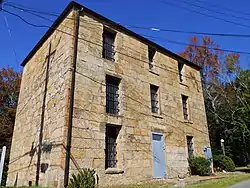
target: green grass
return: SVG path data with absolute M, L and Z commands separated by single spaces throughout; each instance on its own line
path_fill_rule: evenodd
M 211 180 L 206 182 L 195 184 L 186 187 L 189 188 L 226 188 L 231 185 L 233 185 L 246 180 L 250 180 L 250 175 L 248 174 L 244 174 L 242 175 L 237 175 L 231 176 L 227 178 L 219 179 L 215 180 Z
M 148 183 L 142 184 L 126 185 L 115 186 L 109 187 L 111 186 L 105 188 L 156 188 L 160 187 L 163 188 L 167 188 L 170 186 L 165 184 L 167 184 L 166 182 L 164 183 L 163 181 L 159 181 L 159 182 Z
M 226 188 L 231 185 L 233 185 L 246 180 L 250 179 L 250 174 L 245 174 L 241 175 L 233 175 L 229 177 L 215 180 L 209 180 L 205 182 L 195 184 L 187 186 L 185 187 L 188 188 Z M 172 188 L 175 186 L 171 185 L 166 185 L 166 182 L 156 182 L 154 183 L 140 184 L 130 185 L 126 185 L 114 186 L 110 187 L 109 185 L 109 188 L 160 188 Z

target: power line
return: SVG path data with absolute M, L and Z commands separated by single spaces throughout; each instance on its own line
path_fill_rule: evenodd
M 214 48 L 202 46 L 191 44 L 186 43 L 178 41 L 175 41 L 163 38 L 151 36 L 149 35 L 143 35 L 144 37 L 148 37 L 153 39 L 160 40 L 175 44 L 183 45 L 188 46 L 188 45 L 190 46 L 204 48 L 208 49 L 221 51 L 225 52 L 236 53 L 248 55 L 250 55 L 250 52 L 238 51 L 225 49 L 219 48 Z
M 243 24 L 236 22 L 232 21 L 222 18 L 218 17 L 214 15 L 208 14 L 194 10 L 187 8 L 184 7 L 177 4 L 176 4 L 162 0 L 159 2 L 161 2 L 170 6 L 179 8 L 180 9 L 181 9 L 191 12 L 195 13 L 208 17 L 208 18 L 212 18 L 222 21 L 236 25 L 242 26 L 243 27 L 250 28 L 250 26 L 248 25 Z
M 148 62 L 147 60 L 143 60 L 139 58 L 135 57 L 132 56 L 120 51 L 116 50 L 115 49 L 115 53 L 119 53 L 120 54 L 136 60 L 142 62 L 146 64 L 148 64 Z M 61 30 L 59 29 L 48 26 L 42 25 L 44 26 L 38 26 L 38 28 L 42 27 L 46 27 L 57 31 L 70 36 L 74 37 L 76 36 L 72 34 Z M 176 71 L 176 70 L 171 67 L 166 68 L 167 66 L 162 67 L 158 65 L 155 65 L 155 67 L 157 67 L 161 69 L 166 70 L 170 72 L 174 73 L 178 75 L 180 73 Z M 103 46 L 101 43 L 99 45 L 98 43 L 87 40 L 84 38 L 78 37 L 79 39 L 80 40 L 96 45 L 100 47 L 104 47 Z M 20 18 L 20 17 L 23 19 L 20 20 L 27 24 L 32 26 L 35 25 L 27 21 L 23 18 L 20 16 L 18 15 L 19 20 Z M 187 76 L 188 75 L 183 75 L 183 76 L 194 80 L 198 82 L 202 82 L 200 80 L 196 80 L 195 78 Z M 10 14 L 14 16 L 17 14 Z M 65 26 L 66 27 L 72 29 L 74 29 L 66 26 Z M 8 10 L 7 14 L 9 12 Z M 133 50 L 135 51 L 134 48 Z M 4 9 L 3 11 L 5 11 Z
M 27 24 L 28 24 L 35 27 L 52 28 L 50 26 L 44 25 L 37 25 L 29 22 L 25 20 L 25 19 L 18 15 L 11 12 L 7 11 L 3 9 L 3 11 L 4 11 L 13 15 L 14 16 L 16 16 Z M 148 35 L 144 35 L 142 36 L 153 38 L 159 40 L 168 41 L 166 42 L 173 43 L 183 45 L 188 46 L 186 45 L 191 45 L 191 44 L 186 43 L 177 41 L 170 40 L 163 38 L 161 38 L 153 36 Z M 223 51 L 226 52 L 237 53 L 250 55 L 250 52 L 238 51 L 225 49 L 219 48 L 212 48 L 206 47 L 206 48 L 215 50 Z M 192 45 L 192 46 L 204 48 L 204 46 L 196 45 Z M 70 29 L 72 29 L 71 27 Z
M 139 29 L 155 31 L 160 32 L 165 32 L 182 33 L 186 34 L 205 35 L 214 36 L 227 37 L 231 37 L 246 38 L 250 38 L 250 35 L 248 34 L 227 33 L 221 33 L 203 32 L 189 31 L 172 29 L 168 29 L 156 27 L 142 26 L 137 26 L 125 24 L 124 27 L 129 28 Z M 19 9 L 21 11 L 26 12 L 33 15 L 46 20 L 48 21 L 52 21 L 52 22 L 54 21 L 46 17 L 37 14 L 42 14 L 50 16 L 54 16 L 56 17 L 60 15 L 61 14 L 50 13 L 48 12 L 36 11 L 29 9 L 25 8 L 21 8 L 11 4 L 6 4 L 9 6 L 13 8 Z M 86 21 L 86 22 L 95 24 L 94 23 L 98 24 L 100 22 L 92 21 Z M 70 18 L 66 17 L 66 19 L 68 19 L 72 20 L 74 18 Z
M 201 0 L 196 0 L 197 2 L 201 2 L 200 3 L 209 5 L 213 7 L 216 7 L 221 9 L 221 8 L 231 12 L 237 13 L 238 14 L 250 16 L 250 13 L 245 12 L 241 11 L 226 7 L 227 6 L 222 6 L 217 4 L 213 4 L 209 2 L 205 1 L 207 2 L 205 2 Z
M 16 63 L 17 67 L 19 67 L 19 65 L 16 51 L 14 45 L 12 38 L 13 38 L 12 36 L 12 32 L 8 22 L 7 18 L 5 14 L 3 14 L 5 25 L 9 35 L 11 42 L 10 42 L 12 46 L 12 49 L 13 53 Z M 3 7 L 3 1 L 0 0 L 0 11 L 4 9 L 2 9 Z
M 182 0 L 182 2 L 188 5 L 190 5 L 196 7 L 201 8 L 208 11 L 213 12 L 218 14 L 232 17 L 237 19 L 241 19 L 247 21 L 249 21 L 250 19 L 250 18 L 242 17 L 243 16 L 238 16 L 231 14 L 215 10 L 215 9 L 208 8 L 203 6 L 199 5 L 189 2 Z
M 16 17 L 17 17 L 24 22 L 29 25 L 34 27 L 43 28 L 47 28 L 50 26 L 42 25 L 37 25 L 27 21 L 25 19 L 19 15 L 11 12 L 4 9 L 1 10 L 3 11 Z
M 166 29 L 154 27 L 150 27 L 136 26 L 128 25 L 124 25 L 125 27 L 130 28 L 140 29 L 156 31 L 170 32 L 177 33 L 183 33 L 187 34 L 204 35 L 215 36 L 226 37 L 231 37 L 246 38 L 250 38 L 250 35 L 246 34 L 239 34 L 227 33 L 229 34 L 225 33 L 218 33 L 202 32 L 188 31 L 182 30 Z
M 143 60 L 139 58 L 134 57 L 123 52 L 115 50 L 115 52 L 128 57 L 131 58 L 132 58 L 141 62 L 148 64 L 148 62 L 147 60 Z M 178 75 L 180 73 L 176 71 L 176 70 L 171 67 L 166 66 L 162 67 L 158 65 L 155 65 L 156 69 L 157 67 L 161 69 L 166 70 L 173 73 Z M 50 27 L 51 26 L 42 26 L 45 27 L 50 28 L 73 37 L 76 37 L 70 33 L 68 33 L 59 29 Z M 92 44 L 96 45 L 100 47 L 102 47 L 102 44 L 100 44 L 87 40 L 84 38 L 79 37 L 79 39 Z M 188 76 L 186 75 L 182 75 L 185 77 L 196 81 L 197 82 L 202 82 L 199 80 L 197 80 L 193 77 Z M 20 18 L 20 17 L 22 18 L 21 20 L 25 22 L 23 23 L 30 24 L 29 22 L 24 19 L 22 17 L 18 15 L 19 20 Z M 204 46 L 195 46 L 198 47 L 203 47 L 204 49 Z M 243 52 L 249 54 L 250 54 L 250 52 Z M 10 14 L 14 16 L 17 14 Z M 221 50 L 219 49 L 215 49 L 214 47 L 214 50 Z M 237 53 L 234 51 L 229 51 L 235 53 Z M 32 27 L 35 24 L 31 24 Z M 173 42 L 177 43 L 176 41 Z M 72 28 L 71 28 L 69 29 L 74 29 Z M 184 45 L 183 42 L 182 45 Z M 40 27 L 39 25 L 38 27 Z M 67 27 L 66 25 L 65 27 Z M 166 68 L 167 67 L 169 68 Z

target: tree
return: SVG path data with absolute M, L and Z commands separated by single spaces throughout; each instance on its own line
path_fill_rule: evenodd
M 220 138 L 225 138 L 226 153 L 235 160 L 236 164 L 245 164 L 250 162 L 249 155 L 250 136 L 249 131 L 250 127 L 249 122 L 249 84 L 250 84 L 248 71 L 242 71 L 239 64 L 240 55 L 235 53 L 226 53 L 220 50 L 218 45 L 209 37 L 204 37 L 200 39 L 197 37 L 191 37 L 190 43 L 180 55 L 188 60 L 201 66 L 202 68 L 201 73 L 201 77 L 206 108 L 211 144 L 214 150 L 220 150 Z
M 16 109 L 18 101 L 18 97 L 20 88 L 21 78 L 21 74 L 20 72 L 16 72 L 12 69 L 14 68 L 7 67 L 9 68 L 4 68 L 0 70 L 0 131 L 0 148 L 4 147 L 2 146 L 7 146 L 7 154 L 6 161 L 4 169 L 3 184 L 5 184 L 5 180 L 6 180 L 8 166 L 9 154 L 11 145 L 11 141 L 13 132 L 14 123 L 15 121 Z

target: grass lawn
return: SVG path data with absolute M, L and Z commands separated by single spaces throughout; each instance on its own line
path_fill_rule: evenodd
M 160 188 L 158 187 L 163 188 L 169 188 L 169 185 L 166 185 L 166 181 L 164 184 L 163 180 L 161 183 L 161 181 L 159 182 L 149 183 L 145 184 L 141 184 L 127 185 L 114 186 L 110 187 L 110 186 L 106 188 Z
M 186 188 L 226 188 L 231 185 L 237 184 L 238 183 L 249 179 L 250 181 L 250 174 L 242 174 L 240 175 L 233 175 L 229 177 L 220 179 L 210 180 L 204 182 L 191 185 L 187 186 L 184 187 Z M 174 188 L 174 185 L 167 184 L 166 181 L 161 181 L 157 182 L 143 184 L 127 185 L 114 186 L 110 187 L 110 186 L 107 188 Z M 1 188 L 1 185 L 0 187 Z
M 227 178 L 220 179 L 207 181 L 207 182 L 200 183 L 188 186 L 186 187 L 189 188 L 226 188 L 231 185 L 233 185 L 246 180 L 250 179 L 250 175 L 248 174 L 244 174 L 242 175 L 234 175 Z
M 250 179 L 250 174 L 243 174 L 241 175 L 233 175 L 227 178 L 225 178 L 214 180 L 209 180 L 205 182 L 200 183 L 187 186 L 184 187 L 187 188 L 226 188 L 231 185 L 233 185 L 246 180 Z M 135 185 L 128 185 L 114 186 L 108 188 L 174 188 L 174 185 L 166 185 L 166 182 L 156 182 L 154 183 L 143 184 Z

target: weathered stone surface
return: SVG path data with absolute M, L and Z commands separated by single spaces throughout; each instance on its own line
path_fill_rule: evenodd
M 194 154 L 203 156 L 203 146 L 210 146 L 208 134 L 203 96 L 200 80 L 200 72 L 185 63 L 183 70 L 183 82 L 179 83 L 178 66 L 178 61 L 158 51 L 155 53 L 154 62 L 155 66 L 153 71 L 149 71 L 148 60 L 148 45 L 114 28 L 110 28 L 117 32 L 115 42 L 115 62 L 110 61 L 102 58 L 102 43 L 103 23 L 84 12 L 80 19 L 80 25 L 76 75 L 71 154 L 75 160 L 70 163 L 70 173 L 76 172 L 75 163 L 82 168 L 92 168 L 96 170 L 100 185 L 125 184 L 152 179 L 153 173 L 152 150 L 152 132 L 160 133 L 164 136 L 165 148 L 165 160 L 167 177 L 171 178 L 188 172 L 188 157 L 186 136 L 194 136 Z M 45 126 L 44 131 L 44 140 L 52 142 L 54 146 L 50 154 L 42 154 L 42 162 L 48 163 L 49 167 L 45 174 L 40 174 L 40 181 L 42 185 L 51 185 L 61 187 L 63 179 L 65 155 L 64 146 L 67 135 L 67 125 L 69 105 L 69 95 L 71 79 L 71 71 L 73 51 L 73 37 L 56 31 L 44 44 L 27 64 L 24 69 L 23 77 L 11 153 L 11 161 L 8 184 L 13 185 L 18 171 L 18 185 L 26 185 L 35 179 L 37 153 L 33 158 L 27 155 L 34 141 L 34 147 L 37 147 L 41 116 L 42 102 L 44 91 L 45 67 L 45 61 L 48 50 L 48 46 L 50 42 L 56 51 L 52 60 L 49 74 L 48 93 L 46 99 Z M 117 168 L 114 172 L 119 174 L 109 173 L 105 170 L 105 130 L 106 124 L 113 124 L 121 128 L 117 140 Z M 115 76 L 121 79 L 119 88 L 120 116 L 113 116 L 106 114 L 106 89 L 105 82 L 106 74 Z M 160 113 L 156 115 L 151 114 L 150 84 L 159 86 L 159 103 Z M 181 94 L 188 96 L 189 121 L 184 121 Z M 62 22 L 66 27 L 60 26 L 68 32 L 73 32 L 74 25 L 72 19 L 67 19 Z
M 66 107 L 68 102 L 68 90 L 70 86 L 72 59 L 73 49 L 73 37 L 58 31 L 55 31 L 41 47 L 24 68 L 23 72 L 21 88 L 18 105 L 10 158 L 10 162 L 8 174 L 8 180 L 7 184 L 13 186 L 16 180 L 18 186 L 27 185 L 30 180 L 34 186 L 35 185 L 37 157 L 37 149 L 39 141 L 39 134 L 41 122 L 42 105 L 43 103 L 45 78 L 47 62 L 46 56 L 49 54 L 49 46 L 51 43 L 51 52 L 53 52 L 50 58 L 50 64 L 46 100 L 43 135 L 43 142 L 45 141 L 52 144 L 52 149 L 49 153 L 43 152 L 41 158 L 41 163 L 48 163 L 49 166 L 45 174 L 40 172 L 40 184 L 45 186 L 50 185 L 53 187 L 59 186 L 63 180 L 64 166 L 64 160 L 63 160 L 65 153 L 63 146 L 66 135 L 64 134 L 66 127 L 66 117 L 68 114 Z M 58 29 L 69 33 L 73 33 L 73 19 L 65 19 Z M 32 145 L 36 152 L 32 156 L 30 153 Z M 73 18 L 72 12 L 67 18 Z

